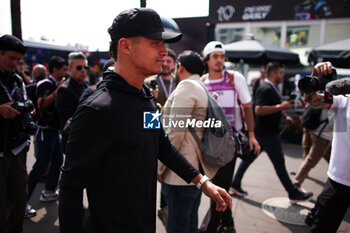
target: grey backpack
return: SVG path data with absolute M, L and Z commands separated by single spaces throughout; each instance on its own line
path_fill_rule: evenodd
M 235 139 L 232 137 L 230 132 L 231 128 L 231 124 L 227 121 L 226 116 L 223 110 L 212 95 L 208 91 L 202 82 L 200 82 L 201 85 L 206 92 L 208 97 L 207 119 L 213 119 L 221 121 L 222 125 L 219 129 L 214 127 L 205 129 L 202 141 L 201 141 L 193 128 L 189 126 L 189 130 L 195 139 L 202 153 L 203 160 L 208 164 L 217 167 L 222 167 L 232 160 L 235 154 Z

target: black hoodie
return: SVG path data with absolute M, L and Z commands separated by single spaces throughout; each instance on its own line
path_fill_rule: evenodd
M 106 72 L 96 92 L 85 100 L 79 107 L 73 118 L 70 135 L 67 146 L 67 155 L 60 183 L 60 203 L 59 212 L 61 233 L 72 232 L 101 232 L 105 233 L 130 232 L 154 233 L 155 229 L 157 158 L 189 183 L 199 173 L 171 144 L 163 129 L 155 130 L 143 129 L 143 111 L 156 111 L 156 102 L 148 88 L 144 83 L 141 90 L 130 85 L 118 74 L 111 72 Z M 82 207 L 82 192 L 86 188 L 89 203 L 89 207 L 84 217 Z

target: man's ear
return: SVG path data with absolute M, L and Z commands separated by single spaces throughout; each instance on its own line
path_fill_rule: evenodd
M 130 54 L 131 45 L 132 41 L 126 38 L 121 38 L 118 43 L 118 50 L 123 53 L 128 54 Z

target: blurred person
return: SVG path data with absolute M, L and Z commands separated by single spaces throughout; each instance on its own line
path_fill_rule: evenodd
M 320 96 L 315 93 L 311 93 L 309 97 L 311 104 L 328 108 L 330 112 L 334 113 L 334 126 L 330 160 L 327 175 L 328 175 L 328 179 L 324 188 L 318 197 L 315 206 L 306 218 L 306 223 L 311 226 L 310 232 L 324 233 L 336 232 L 340 225 L 350 205 L 350 168 L 350 158 L 349 154 L 350 146 L 350 102 L 349 97 L 340 95 L 338 96 L 333 96 L 333 104 L 324 103 L 324 97 Z M 332 73 L 332 64 L 329 62 L 323 62 L 315 65 L 313 69 L 313 75 L 321 77 Z
M 50 75 L 38 82 L 36 90 L 38 114 L 38 129 L 35 135 L 36 153 L 36 160 L 30 173 L 29 172 L 28 187 L 28 200 L 29 200 L 36 186 L 43 174 L 47 173 L 45 187 L 40 196 L 40 201 L 45 202 L 56 201 L 58 198 L 57 186 L 60 173 L 60 169 L 63 159 L 59 129 L 60 125 L 57 112 L 55 108 L 55 101 L 58 89 L 63 82 L 67 74 L 67 63 L 62 57 L 54 56 L 49 59 L 49 65 L 48 63 Z
M 32 72 L 32 76 L 35 83 L 36 81 L 36 83 L 46 78 L 47 72 L 47 70 L 45 66 L 41 64 L 38 64 L 34 66 Z
M 147 78 L 145 81 L 148 86 L 151 87 L 152 91 L 152 92 L 155 96 L 158 103 L 162 106 L 164 105 L 168 98 L 176 87 L 176 84 L 175 75 L 173 74 L 176 60 L 176 55 L 174 51 L 170 49 L 167 49 L 168 54 L 169 55 L 165 56 L 164 60 L 160 74 Z M 156 89 L 155 91 L 151 86 L 151 81 L 156 81 L 158 89 L 159 90 L 155 93 Z
M 170 96 L 164 106 L 162 114 L 166 121 L 174 121 L 183 120 L 180 116 L 191 116 L 190 120 L 202 121 L 206 120 L 208 101 L 207 93 L 202 86 L 200 78 L 203 73 L 204 67 L 204 62 L 198 53 L 191 51 L 184 51 L 179 56 L 177 60 L 178 67 L 176 69 L 176 73 L 179 83 L 177 87 Z M 188 184 L 171 170 L 159 162 L 158 169 L 158 173 L 162 182 L 162 193 L 168 205 L 168 219 L 166 223 L 166 228 L 168 233 L 177 233 L 184 232 L 193 233 L 198 232 L 198 210 L 201 198 L 201 191 L 193 183 Z M 188 129 L 183 129 L 174 126 L 170 126 L 165 130 L 168 134 L 171 142 L 196 169 L 202 168 L 204 172 L 209 178 L 213 177 L 218 169 L 205 163 L 203 160 L 201 152 L 196 141 Z M 195 131 L 201 140 L 204 131 L 199 128 L 195 127 Z
M 4 35 L 0 37 L 0 133 L 0 225 L 0 233 L 9 233 L 22 232 L 22 227 L 27 198 L 27 181 L 26 158 L 30 143 L 29 133 L 22 127 L 24 118 L 24 113 L 17 110 L 13 104 L 19 102 L 25 102 L 27 99 L 23 80 L 19 75 L 15 73 L 16 64 L 25 56 L 25 48 L 22 41 L 16 37 L 11 35 Z
M 252 83 L 253 88 L 252 91 L 253 107 L 254 105 L 256 92 L 257 90 L 264 81 L 266 77 L 266 69 L 265 67 L 261 67 L 260 70 L 260 77 L 253 80 Z
M 259 144 L 255 138 L 254 131 L 254 123 L 251 102 L 251 98 L 246 81 L 244 76 L 238 72 L 234 71 L 232 72 L 225 69 L 224 64 L 226 58 L 223 43 L 216 41 L 212 41 L 205 46 L 203 52 L 204 60 L 206 64 L 208 72 L 203 77 L 204 83 L 210 93 L 216 93 L 218 103 L 222 106 L 228 121 L 234 126 L 237 131 L 248 131 L 250 148 L 255 150 L 255 154 L 259 154 L 260 150 Z M 216 212 L 215 202 L 211 202 L 210 207 L 200 227 L 200 232 L 216 232 L 216 230 L 219 226 L 222 228 L 221 232 L 235 232 L 234 223 L 231 210 L 227 209 L 224 213 Z M 236 159 L 236 155 L 232 161 L 220 169 L 212 180 L 213 183 L 232 193 L 239 194 L 243 196 L 248 194 L 243 190 L 242 191 L 240 182 L 232 188 L 230 190 Z M 245 121 L 247 125 L 247 129 L 245 129 Z
M 150 88 L 157 101 L 157 108 L 161 110 L 167 100 L 176 87 L 177 79 L 176 81 L 174 73 L 174 69 L 176 62 L 176 53 L 171 49 L 167 48 L 168 54 L 164 58 L 162 66 L 161 73 L 150 77 L 145 79 L 145 82 Z M 158 217 L 159 217 L 164 225 L 166 225 L 168 212 L 167 206 L 161 189 L 160 198 L 160 207 L 157 212 Z M 155 88 L 153 85 L 154 81 L 156 84 Z
M 80 98 L 83 92 L 87 87 L 85 80 L 87 74 L 88 68 L 86 56 L 80 52 L 73 52 L 68 55 L 68 70 L 71 76 L 67 78 L 57 91 L 57 96 L 55 100 L 55 107 L 57 111 L 60 123 L 60 130 L 62 130 L 66 124 L 67 120 L 72 117 L 78 106 Z M 62 137 L 63 152 L 65 152 L 65 144 L 68 138 Z
M 318 110 L 321 111 L 319 119 L 321 124 L 315 129 L 309 129 L 303 126 L 303 136 L 302 140 L 303 156 L 303 161 L 295 175 L 293 182 L 297 187 L 301 187 L 302 182 L 303 183 L 311 169 L 315 167 L 322 157 L 328 162 L 329 162 L 331 146 L 333 126 L 333 113 L 329 112 L 327 108 L 322 108 Z M 310 104 L 309 108 L 318 108 Z M 313 117 L 312 121 L 317 121 Z
M 178 42 L 182 37 L 181 33 L 165 32 L 162 22 L 159 16 L 154 10 L 146 8 L 134 8 L 120 13 L 114 20 L 108 31 L 111 37 L 110 52 L 116 61 L 115 72 L 105 73 L 103 81 L 99 84 L 96 92 L 80 105 L 72 121 L 65 162 L 60 183 L 59 219 L 61 233 L 86 231 L 93 232 L 155 232 L 157 163 L 158 159 L 188 182 L 192 182 L 198 185 L 205 194 L 216 200 L 218 210 L 222 211 L 231 207 L 232 201 L 229 195 L 222 189 L 212 184 L 206 177 L 201 175 L 172 145 L 162 128 L 152 129 L 144 128 L 142 118 L 146 111 L 152 112 L 154 120 L 160 115 L 156 110 L 156 102 L 144 80 L 147 76 L 159 73 L 166 53 L 164 42 Z M 83 216 L 82 194 L 86 187 L 89 207 Z
M 41 64 L 38 64 L 34 66 L 32 72 L 32 78 L 31 82 L 26 85 L 26 90 L 28 98 L 32 101 L 34 105 L 36 110 L 37 110 L 37 101 L 36 90 L 37 82 L 46 78 L 47 72 L 47 71 L 46 67 Z M 37 113 L 36 111 L 35 117 L 37 117 Z
M 276 86 L 284 80 L 284 66 L 277 62 L 271 62 L 267 64 L 267 78 L 259 88 L 256 93 L 256 101 L 255 112 L 256 116 L 255 133 L 258 140 L 263 150 L 265 150 L 283 186 L 287 192 L 291 203 L 295 203 L 301 201 L 305 201 L 310 200 L 313 194 L 310 192 L 304 192 L 294 185 L 293 184 L 286 170 L 285 162 L 281 144 L 281 138 L 279 128 L 280 121 L 282 116 L 290 124 L 294 121 L 290 116 L 286 115 L 284 111 L 293 107 L 293 100 L 287 101 L 282 101 L 282 97 Z
M 17 64 L 16 67 L 16 71 L 22 78 L 26 85 L 27 84 L 31 82 L 31 78 L 29 74 L 27 74 L 25 61 L 23 57 Z

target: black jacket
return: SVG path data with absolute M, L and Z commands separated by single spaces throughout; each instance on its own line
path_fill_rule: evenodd
M 156 191 L 157 173 L 157 159 L 161 160 L 165 165 L 176 172 L 189 183 L 199 173 L 171 144 L 163 129 L 155 130 L 143 129 L 143 111 L 156 111 L 155 101 L 145 83 L 141 90 L 129 85 L 122 77 L 110 71 L 99 85 L 97 91 L 80 105 L 73 118 L 70 135 L 67 146 L 67 155 L 60 183 L 60 203 L 59 212 L 61 233 L 73 232 L 101 232 L 105 233 L 128 232 L 134 232 L 151 233 L 155 232 Z M 80 228 L 83 217 L 82 210 L 82 189 L 86 187 L 89 204 L 89 208 L 84 218 L 84 231 Z
M 80 97 L 83 92 L 87 86 L 86 82 L 80 85 L 74 80 L 74 79 L 70 77 L 61 85 L 57 92 L 57 94 L 55 102 L 55 107 L 57 111 L 59 117 L 60 125 L 60 130 L 61 128 L 62 130 L 65 125 L 67 120 L 71 117 L 72 117 L 78 106 Z
M 29 139 L 29 135 L 25 132 L 22 124 L 24 115 L 22 114 L 13 119 L 6 119 L 0 116 L 0 152 L 9 151 L 19 146 Z M 23 80 L 19 76 L 14 73 L 9 73 L 0 71 L 0 77 L 1 81 L 0 90 L 0 105 L 9 102 L 14 102 L 18 101 L 23 102 L 25 94 L 22 87 Z M 12 101 L 8 96 L 5 90 L 6 87 L 8 93 L 11 95 Z

